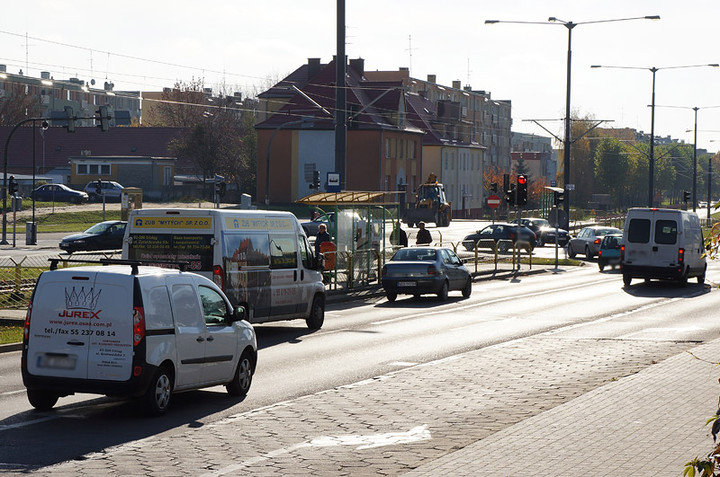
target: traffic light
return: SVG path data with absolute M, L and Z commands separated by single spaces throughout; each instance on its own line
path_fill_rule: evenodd
M 527 204 L 527 177 L 520 173 L 517 177 L 517 206 L 523 206 Z
M 18 191 L 18 183 L 15 179 L 14 176 L 10 176 L 9 179 L 9 189 L 10 195 L 14 196 Z
M 216 182 L 215 185 L 215 191 L 218 197 L 222 197 L 221 198 L 225 195 L 226 191 L 226 183 L 224 182 Z
M 683 199 L 686 204 L 689 200 L 690 202 L 690 192 L 688 191 L 683 191 Z
M 505 200 L 509 207 L 510 206 L 515 206 L 515 198 L 516 186 L 517 185 L 513 184 L 508 186 L 510 187 L 509 188 L 505 190 Z
M 490 188 L 491 192 L 496 193 L 498 192 L 498 183 L 494 182 L 493 181 L 490 185 Z
M 558 206 L 563 203 L 564 199 L 564 191 L 562 192 L 557 191 L 553 191 L 554 197 L 553 196 L 555 206 Z
M 72 106 L 65 106 L 64 108 L 67 118 L 67 131 L 71 133 L 75 132 L 75 120 L 73 108 Z M 44 129 L 47 129 L 44 127 L 43 125 Z
M 318 170 L 314 170 L 313 173 L 313 180 L 309 187 L 314 190 L 319 191 L 320 189 L 320 174 Z
M 98 179 L 95 183 L 95 191 L 98 196 L 102 195 L 102 184 L 100 179 Z
M 100 106 L 97 112 L 99 116 L 100 124 L 101 131 L 105 132 L 109 131 L 109 122 L 111 118 L 112 111 L 110 105 L 103 105 L 105 106 Z

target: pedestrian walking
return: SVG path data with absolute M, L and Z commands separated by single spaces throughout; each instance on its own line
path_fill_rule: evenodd
M 425 227 L 425 223 L 421 221 L 418 224 L 419 229 L 416 238 L 416 245 L 428 245 L 432 243 L 432 238 L 430 233 Z
M 390 238 L 391 244 L 402 247 L 408 247 L 408 238 L 406 233 L 401 227 L 400 221 L 397 221 L 394 225 L 393 231 L 391 233 Z

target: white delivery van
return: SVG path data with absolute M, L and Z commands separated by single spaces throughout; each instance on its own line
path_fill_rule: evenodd
M 298 319 L 305 319 L 309 329 L 320 329 L 324 321 L 325 289 L 322 280 L 322 260 L 316 257 L 297 218 L 290 212 L 199 209 L 134 209 L 128 219 L 123 246 L 123 258 L 148 262 L 167 260 L 188 262 L 190 270 L 212 279 L 225 293 L 235 307 L 242 307 L 251 323 Z
M 30 403 L 37 409 L 46 410 L 54 406 L 59 397 L 81 392 L 127 397 L 142 397 L 151 415 L 166 412 L 173 392 L 224 384 L 231 395 L 246 396 L 258 357 L 255 332 L 213 282 L 199 275 L 165 268 L 139 266 L 137 262 L 118 266 L 118 260 L 104 260 L 105 265 L 85 266 L 56 269 L 57 261 L 39 277 L 27 312 L 22 353 L 22 375 Z
M 689 277 L 697 277 L 698 284 L 704 283 L 706 270 L 705 249 L 699 218 L 696 213 L 689 211 L 655 208 L 631 208 L 627 214 L 624 227 L 624 248 L 621 248 L 621 263 L 624 285 L 629 286 L 633 278 L 652 279 L 674 279 L 685 285 Z

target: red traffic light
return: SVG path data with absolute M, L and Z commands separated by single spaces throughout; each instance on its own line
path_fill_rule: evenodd
M 518 175 L 517 178 L 517 183 L 523 185 L 525 185 L 527 182 L 527 178 L 523 175 Z

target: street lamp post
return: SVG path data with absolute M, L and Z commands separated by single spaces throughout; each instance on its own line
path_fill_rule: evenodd
M 648 190 L 648 207 L 653 207 L 654 201 L 654 133 L 655 111 L 655 79 L 657 71 L 667 69 L 678 69 L 702 67 L 718 67 L 718 64 L 699 64 L 697 65 L 689 65 L 662 67 L 646 67 L 624 66 L 591 65 L 591 68 L 632 69 L 635 70 L 649 70 L 652 74 L 651 116 L 651 132 L 649 148 Z
M 570 201 L 568 192 L 566 187 L 570 182 L 570 157 L 571 135 L 571 121 L 570 117 L 571 103 L 571 81 L 572 31 L 578 25 L 615 22 L 634 20 L 660 20 L 660 15 L 647 16 L 580 22 L 564 21 L 554 17 L 549 17 L 548 22 L 513 21 L 491 20 L 486 20 L 485 24 L 509 23 L 518 24 L 555 25 L 561 25 L 566 27 L 568 31 L 567 64 L 566 79 L 566 98 L 565 133 L 563 143 L 564 155 L 563 174 L 563 178 L 565 190 L 564 199 L 564 206 L 565 216 L 563 226 L 568 230 L 570 210 Z

